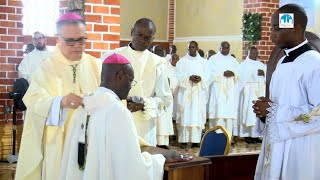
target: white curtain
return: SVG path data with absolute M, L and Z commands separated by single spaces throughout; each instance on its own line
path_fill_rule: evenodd
M 26 35 L 32 35 L 35 31 L 39 31 L 47 36 L 53 36 L 55 33 L 55 23 L 59 16 L 59 0 L 22 0 L 24 6 L 23 9 L 23 34 Z

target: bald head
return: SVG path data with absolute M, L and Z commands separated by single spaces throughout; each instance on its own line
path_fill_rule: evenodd
M 103 64 L 102 66 L 101 79 L 101 87 L 105 87 L 111 90 L 115 93 L 117 94 L 120 99 L 126 99 L 131 88 L 131 84 L 134 79 L 134 72 L 132 67 L 131 64 Z
M 131 46 L 131 48 L 137 51 L 145 51 L 151 44 L 154 38 L 156 32 L 156 28 L 155 25 L 152 20 L 151 20 L 147 18 L 141 18 L 135 23 L 133 28 L 131 30 L 131 34 L 132 38 L 130 46 Z
M 151 19 L 146 18 L 142 18 L 138 20 L 137 20 L 135 24 L 134 25 L 134 29 L 140 27 L 144 27 L 149 29 L 153 31 L 153 36 L 156 32 L 156 27 L 154 23 Z
M 275 14 L 284 13 L 293 13 L 294 15 L 294 25 L 300 25 L 303 30 L 305 31 L 307 25 L 308 19 L 305 11 L 304 8 L 296 4 L 286 4 L 278 9 Z

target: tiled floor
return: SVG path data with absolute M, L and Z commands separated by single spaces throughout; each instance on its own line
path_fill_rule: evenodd
M 238 140 L 238 141 L 230 150 L 229 154 L 235 154 L 254 153 L 259 153 L 261 144 L 248 144 L 246 143 L 242 140 Z M 15 172 L 16 164 L 10 164 L 6 162 L 0 162 L 0 180 L 13 180 Z M 169 148 L 173 150 L 175 150 L 181 153 L 186 153 L 196 155 L 198 155 L 199 151 L 199 148 L 183 149 L 182 149 L 177 146 L 170 146 Z M 174 145 L 176 145 L 175 142 Z

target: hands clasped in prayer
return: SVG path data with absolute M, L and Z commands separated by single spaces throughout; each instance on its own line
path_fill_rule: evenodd
M 228 78 L 231 77 L 233 77 L 235 75 L 232 71 L 228 70 L 224 72 L 224 76 Z
M 190 80 L 195 83 L 199 83 L 201 81 L 201 77 L 196 75 L 191 75 L 193 76 L 190 76 L 189 80 Z
M 81 105 L 83 105 L 83 98 L 80 96 L 74 94 L 74 93 L 70 93 L 68 94 L 62 98 L 61 104 L 60 107 L 63 108 L 67 108 L 76 109 Z
M 134 97 L 136 98 L 130 97 L 128 97 L 127 100 L 127 108 L 132 112 L 134 112 L 139 111 L 144 109 L 144 103 L 145 103 L 142 97 L 136 96 Z
M 263 118 L 261 117 L 266 117 L 269 112 L 267 109 L 270 107 L 269 102 L 273 102 L 271 100 L 265 97 L 260 97 L 258 100 L 254 101 L 253 102 L 254 105 L 252 106 L 253 110 L 256 115 L 256 117 Z
M 265 74 L 263 70 L 259 69 L 258 70 L 258 76 L 265 76 Z

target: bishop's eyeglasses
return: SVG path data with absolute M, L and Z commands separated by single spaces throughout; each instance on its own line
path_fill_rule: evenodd
M 132 87 L 136 85 L 137 83 L 137 81 L 132 78 L 125 73 L 124 73 L 126 77 L 128 77 L 131 82 L 131 85 Z
M 77 42 L 79 45 L 83 45 L 86 41 L 87 38 L 85 37 L 81 37 L 77 39 L 69 38 L 62 37 L 61 35 L 58 36 L 65 42 L 67 46 L 74 46 Z

